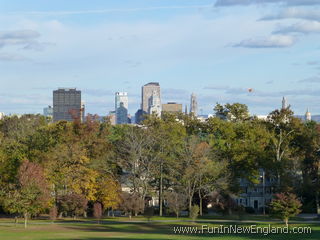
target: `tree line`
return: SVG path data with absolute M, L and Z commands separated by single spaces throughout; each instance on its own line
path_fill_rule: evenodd
M 302 203 L 302 209 L 306 212 L 320 212 L 319 201 L 320 127 L 315 121 L 304 122 L 294 116 L 290 108 L 273 110 L 268 116 L 267 120 L 261 120 L 250 116 L 246 105 L 237 103 L 223 105 L 217 104 L 214 110 L 217 115 L 202 122 L 192 115 L 164 113 L 161 118 L 151 115 L 146 117 L 142 125 L 111 125 L 108 121 L 100 122 L 94 117 L 88 117 L 84 123 L 62 121 L 55 123 L 40 115 L 7 116 L 0 120 L 0 209 L 2 213 L 24 216 L 26 223 L 28 218 L 47 212 L 52 218 L 67 216 L 76 217 L 89 214 L 97 217 L 110 210 L 120 210 L 126 212 L 129 216 L 141 214 L 174 214 L 178 217 L 182 210 L 187 210 L 192 213 L 197 205 L 201 216 L 206 210 L 206 204 L 210 200 L 217 211 L 231 212 L 239 210 L 239 206 L 234 202 L 234 197 L 241 193 L 238 179 L 246 179 L 252 184 L 259 183 L 259 169 L 263 169 L 270 178 L 276 179 L 273 189 L 274 193 L 296 194 Z M 156 210 L 153 205 L 159 206 Z

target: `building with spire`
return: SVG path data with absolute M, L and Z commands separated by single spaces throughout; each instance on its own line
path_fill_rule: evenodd
M 190 107 L 190 113 L 191 113 L 195 116 L 197 116 L 198 112 L 196 111 L 198 111 L 198 107 L 196 95 L 195 95 L 193 92 L 191 96 Z
M 282 103 L 282 109 L 286 109 L 288 106 L 287 99 L 284 97 L 283 96 Z
M 312 119 L 311 112 L 310 114 L 309 110 L 308 108 L 305 114 L 305 121 L 311 121 Z

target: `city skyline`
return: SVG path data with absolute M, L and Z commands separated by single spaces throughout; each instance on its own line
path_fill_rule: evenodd
M 281 106 L 279 102 L 284 95 L 296 114 L 303 115 L 308 108 L 313 115 L 320 113 L 319 99 L 320 81 L 319 41 L 320 23 L 319 12 L 320 2 L 312 1 L 287 1 L 281 0 L 247 1 L 218 0 L 214 1 L 201 0 L 143 1 L 104 1 L 98 0 L 88 1 L 63 1 L 59 0 L 42 4 L 35 0 L 31 0 L 26 3 L 14 0 L 10 3 L 0 0 L 2 7 L 0 11 L 0 67 L 1 71 L 0 112 L 9 113 L 41 113 L 44 107 L 51 104 L 50 98 L 52 90 L 61 87 L 76 87 L 82 91 L 83 98 L 86 102 L 86 112 L 104 115 L 114 108 L 114 93 L 118 91 L 127 92 L 130 97 L 129 112 L 132 116 L 140 105 L 140 89 L 143 84 L 150 82 L 160 82 L 162 91 L 162 102 L 176 102 L 189 105 L 191 92 L 197 93 L 198 113 L 211 114 L 217 101 L 222 104 L 237 102 L 247 104 L 252 114 L 264 115 Z

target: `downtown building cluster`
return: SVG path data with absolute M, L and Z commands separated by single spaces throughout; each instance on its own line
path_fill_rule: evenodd
M 139 124 L 146 117 L 144 116 L 153 114 L 160 117 L 163 112 L 178 113 L 183 113 L 183 104 L 174 102 L 170 102 L 162 104 L 161 97 L 161 90 L 159 82 L 150 82 L 141 87 L 141 104 L 140 109 L 138 109 L 133 118 L 129 113 L 129 97 L 127 92 L 115 92 L 114 110 L 110 111 L 107 117 L 112 124 L 127 124 L 134 123 Z M 48 117 L 52 117 L 53 121 L 55 122 L 63 120 L 68 121 L 78 120 L 82 122 L 85 121 L 85 103 L 82 99 L 81 95 L 81 91 L 74 88 L 60 88 L 53 91 L 53 104 L 43 109 L 43 114 Z M 190 101 L 190 111 L 194 116 L 198 116 L 198 105 L 196 95 L 192 93 Z M 188 114 L 187 104 L 185 107 L 185 113 Z

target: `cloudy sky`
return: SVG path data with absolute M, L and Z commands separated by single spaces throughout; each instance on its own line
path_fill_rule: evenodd
M 320 0 L 146 0 L 30 0 L 26 1 L 12 0 L 0 0 L 0 112 L 11 113 L 41 113 L 44 106 L 52 104 L 52 90 L 61 87 L 76 87 L 83 92 L 82 98 L 86 102 L 87 112 L 104 115 L 114 108 L 114 91 L 127 91 L 130 97 L 129 112 L 134 113 L 140 105 L 141 85 L 153 81 L 160 82 L 163 102 L 172 101 L 189 104 L 190 93 L 194 92 L 198 97 L 199 107 L 202 113 L 211 113 L 215 103 L 239 102 L 247 104 L 252 114 L 266 114 L 280 106 L 282 96 L 286 96 L 296 114 L 304 114 L 308 106 L 312 114 L 320 114 Z M 247 88 L 252 88 L 253 92 L 249 93 Z

